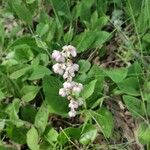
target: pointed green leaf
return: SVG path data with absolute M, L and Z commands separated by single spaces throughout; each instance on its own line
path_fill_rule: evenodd
M 39 139 L 37 130 L 32 126 L 31 128 L 27 133 L 27 144 L 31 150 L 39 150 L 39 144 L 38 146 Z

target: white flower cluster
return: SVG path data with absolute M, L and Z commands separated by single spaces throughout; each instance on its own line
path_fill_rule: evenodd
M 76 57 L 77 54 L 76 49 L 76 48 L 70 45 L 66 45 L 62 47 L 62 51 L 61 52 L 56 50 L 53 51 L 52 55 L 52 59 L 56 61 L 57 63 L 54 64 L 52 68 L 53 68 L 53 71 L 57 74 L 62 75 L 65 81 L 63 84 L 63 89 L 62 87 L 59 91 L 59 95 L 63 97 L 67 97 L 67 98 L 69 101 L 70 102 L 69 105 L 70 110 L 68 114 L 69 114 L 70 117 L 75 117 L 76 115 L 76 109 L 83 104 L 82 100 L 83 99 L 79 97 L 80 92 L 83 90 L 83 85 L 80 83 L 76 83 L 78 82 L 73 81 L 73 77 L 75 77 L 75 71 L 76 73 L 79 69 L 79 65 L 72 62 L 72 57 Z

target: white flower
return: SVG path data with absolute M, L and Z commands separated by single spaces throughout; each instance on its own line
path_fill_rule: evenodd
M 67 81 L 63 83 L 63 87 L 66 89 L 70 89 L 74 86 L 73 82 L 72 82 Z
M 66 45 L 62 47 L 62 48 L 64 52 L 65 57 L 71 57 L 69 56 L 76 57 L 77 54 L 76 49 L 74 46 L 70 45 Z
M 60 88 L 62 89 L 59 89 L 59 95 L 63 97 L 67 96 L 67 94 L 64 88 Z
M 74 110 L 70 110 L 72 111 L 69 111 L 68 115 L 71 117 L 75 117 L 76 115 L 76 111 Z
M 60 75 L 63 75 L 64 74 L 65 66 L 64 64 L 55 63 L 57 64 L 53 65 L 53 67 L 52 67 L 54 72 Z
M 79 65 L 77 64 L 73 64 L 73 67 L 75 71 L 78 71 L 79 69 Z
M 66 70 L 63 76 L 64 80 L 65 79 L 69 78 L 69 74 Z
M 78 98 L 78 104 L 79 106 L 83 105 L 83 99 L 82 98 Z
M 52 59 L 53 59 L 58 62 L 65 62 L 65 59 L 61 52 L 60 52 L 56 50 L 54 50 L 52 54 Z
M 79 105 L 78 106 L 78 102 L 74 100 L 70 100 L 69 107 L 72 109 L 70 110 L 75 109 L 77 109 Z
M 76 57 L 77 54 L 76 49 L 74 46 L 70 45 L 68 45 L 68 50 L 72 56 L 72 57 Z
M 80 93 L 83 89 L 83 85 L 80 83 L 77 84 L 77 85 L 73 87 L 72 92 L 76 93 Z
M 84 86 L 80 83 L 72 81 L 72 78 L 75 77 L 75 71 L 76 73 L 79 69 L 79 65 L 75 63 L 73 63 L 71 59 L 72 57 L 76 57 L 77 53 L 76 48 L 70 45 L 66 45 L 61 49 L 63 49 L 62 52 L 58 51 L 59 50 L 54 50 L 52 54 L 52 59 L 59 63 L 57 63 L 52 66 L 54 72 L 60 75 L 62 75 L 65 80 L 65 81 L 63 84 L 63 88 L 59 89 L 59 95 L 63 97 L 66 97 L 70 103 L 69 103 L 68 107 L 71 109 L 68 113 L 69 116 L 71 117 L 75 117 L 77 112 L 76 111 L 77 108 L 83 104 L 83 102 L 82 98 L 79 97 L 76 101 L 75 99 L 79 96 L 77 95 L 82 91 L 83 87 Z

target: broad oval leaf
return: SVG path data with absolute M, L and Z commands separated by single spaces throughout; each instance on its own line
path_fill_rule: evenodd
M 138 131 L 138 137 L 139 141 L 143 144 L 147 144 L 150 143 L 150 126 L 144 123 L 143 123 L 139 126 Z
M 136 98 L 132 96 L 126 95 L 123 96 L 123 101 L 124 101 L 128 109 L 132 114 L 132 115 L 136 117 L 137 116 L 145 114 L 144 113 L 142 102 L 141 100 Z
M 114 69 L 104 70 L 104 71 L 106 74 L 108 76 L 116 83 L 120 82 L 127 76 L 128 70 L 127 68 L 112 68 Z
M 39 150 L 39 146 L 38 144 L 39 138 L 38 140 L 39 136 L 38 138 L 38 133 L 36 129 L 35 129 L 33 125 L 31 128 L 27 133 L 27 144 L 31 150 Z
M 95 126 L 89 124 L 87 125 L 86 126 L 83 130 L 82 134 L 79 140 L 81 144 L 85 145 L 90 143 L 93 142 L 96 137 L 97 133 L 97 130 Z
M 130 77 L 125 79 L 121 82 L 117 83 L 118 86 L 123 93 L 128 94 L 134 96 L 139 96 L 140 94 L 139 87 L 139 83 L 137 77 Z
M 63 146 L 67 141 L 72 140 L 76 140 L 80 138 L 80 132 L 81 132 L 80 128 L 68 127 L 70 128 L 67 128 L 61 131 L 58 137 L 59 144 L 60 142 Z
M 31 80 L 35 80 L 43 78 L 45 75 L 50 75 L 51 73 L 51 71 L 47 68 L 44 66 L 39 65 L 34 67 L 33 66 L 33 71 L 28 79 Z
M 80 73 L 84 73 L 88 71 L 90 69 L 91 65 L 91 63 L 87 60 L 79 60 L 79 62 L 78 62 L 80 67 L 79 71 Z
M 111 113 L 105 108 L 102 108 L 96 112 L 95 111 L 91 111 L 92 118 L 94 119 L 100 128 L 100 129 L 104 135 L 105 137 L 109 138 L 112 134 L 112 130 L 114 125 L 113 124 L 113 118 Z
M 44 101 L 38 111 L 35 118 L 35 122 L 34 123 L 35 127 L 37 127 L 37 128 L 41 134 L 42 133 L 43 133 L 46 127 L 48 119 L 49 114 L 49 110 L 45 101 Z
M 89 83 L 90 84 L 85 85 L 85 86 L 81 94 L 84 99 L 87 99 L 88 98 L 93 94 L 97 80 L 94 80 Z
M 43 79 L 43 89 L 47 103 L 49 107 L 50 113 L 53 113 L 64 116 L 64 115 L 67 116 L 67 112 L 69 111 L 68 108 L 68 103 L 67 99 L 64 98 L 59 95 L 59 89 L 62 88 L 62 84 L 56 77 L 50 76 L 45 76 Z

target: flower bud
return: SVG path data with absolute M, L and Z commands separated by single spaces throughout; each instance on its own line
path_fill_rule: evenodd
M 69 111 L 68 115 L 71 117 L 75 117 L 76 115 L 76 111 L 74 110 L 70 110 L 72 111 Z
M 77 109 L 79 105 L 78 106 L 78 102 L 74 100 L 70 100 L 69 107 L 72 109 Z
M 83 105 L 83 99 L 82 98 L 78 98 L 78 104 L 79 106 Z
M 65 62 L 65 59 L 61 52 L 60 52 L 56 50 L 54 50 L 52 54 L 52 59 L 53 59 L 57 62 Z
M 80 93 L 83 89 L 83 85 L 80 83 L 79 83 L 73 87 L 72 92 L 75 93 Z
M 62 89 L 59 89 L 59 95 L 63 97 L 67 96 L 67 94 L 64 88 L 60 88 Z
M 79 71 L 79 65 L 77 64 L 73 64 L 73 67 L 75 71 Z
M 69 46 L 66 45 L 64 46 L 62 47 L 64 48 L 62 48 L 66 57 L 71 57 L 69 56 L 76 57 L 77 54 L 76 49 L 76 48 L 71 45 L 67 45 Z
M 60 75 L 63 75 L 65 67 L 64 64 L 55 63 L 57 64 L 53 65 L 53 67 L 52 67 L 54 72 Z
M 67 81 L 63 83 L 63 87 L 67 89 L 71 89 L 73 86 L 74 85 L 73 82 L 71 82 Z
M 76 49 L 76 48 L 70 45 L 68 45 L 68 50 L 72 56 L 72 57 L 76 57 L 77 54 Z

